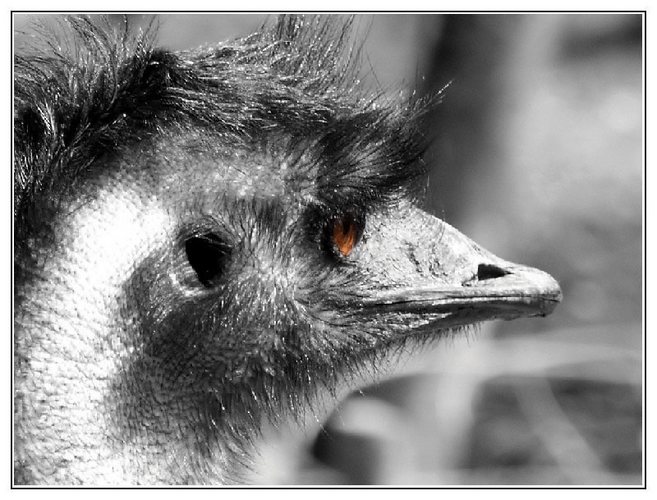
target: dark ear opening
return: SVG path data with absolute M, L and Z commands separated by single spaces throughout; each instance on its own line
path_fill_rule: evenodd
M 185 241 L 185 248 L 188 261 L 195 272 L 199 280 L 205 287 L 210 288 L 215 287 L 225 270 L 230 257 L 231 249 L 220 237 L 213 233 L 207 233 L 202 235 L 191 237 Z

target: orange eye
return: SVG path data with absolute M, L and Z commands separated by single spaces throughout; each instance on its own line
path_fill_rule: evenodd
M 343 217 L 333 222 L 332 233 L 332 238 L 333 242 L 343 257 L 348 257 L 357 243 L 360 231 L 358 227 L 350 217 Z

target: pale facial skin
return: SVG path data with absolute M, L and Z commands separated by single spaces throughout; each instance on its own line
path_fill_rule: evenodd
M 15 288 L 15 482 L 20 483 L 111 485 L 136 484 L 214 484 L 239 481 L 261 442 L 260 429 L 328 412 L 340 392 L 389 362 L 400 349 L 443 336 L 449 330 L 489 319 L 549 315 L 562 296 L 558 285 L 547 273 L 499 259 L 444 222 L 420 209 L 412 190 L 402 187 L 415 181 L 412 175 L 396 174 L 395 183 L 380 181 L 393 166 L 362 167 L 368 159 L 349 168 L 305 145 L 296 153 L 277 136 L 250 147 L 231 148 L 214 131 L 186 126 L 162 127 L 154 138 L 129 145 L 116 144 L 116 154 L 82 176 L 73 190 L 52 191 L 42 202 L 48 231 L 25 236 L 15 265 L 22 272 Z

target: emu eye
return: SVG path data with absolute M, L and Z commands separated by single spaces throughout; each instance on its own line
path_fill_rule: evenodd
M 333 220 L 330 226 L 330 237 L 332 245 L 343 258 L 349 256 L 359 241 L 362 233 L 363 224 L 350 215 L 344 215 Z
M 205 287 L 210 288 L 214 287 L 224 270 L 230 255 L 230 247 L 223 242 L 215 233 L 208 233 L 190 238 L 185 241 L 185 248 L 188 260 L 190 265 L 196 273 L 199 280 Z

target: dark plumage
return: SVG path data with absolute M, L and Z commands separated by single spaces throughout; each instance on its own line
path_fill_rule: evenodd
M 326 16 L 307 18 L 283 15 L 273 28 L 217 47 L 177 53 L 154 48 L 149 34 L 132 39 L 127 30 L 117 34 L 82 17 L 67 20 L 72 34 L 67 46 L 16 56 L 15 75 L 15 480 L 19 483 L 209 483 L 239 481 L 264 423 L 302 416 L 323 393 L 333 393 L 340 384 L 376 370 L 377 363 L 408 346 L 439 338 L 451 329 L 486 319 L 549 314 L 560 297 L 558 285 L 547 274 L 500 260 L 416 206 L 424 168 L 421 155 L 426 144 L 418 121 L 429 102 L 394 102 L 367 93 L 358 87 L 358 56 L 350 49 L 349 26 L 338 26 Z

